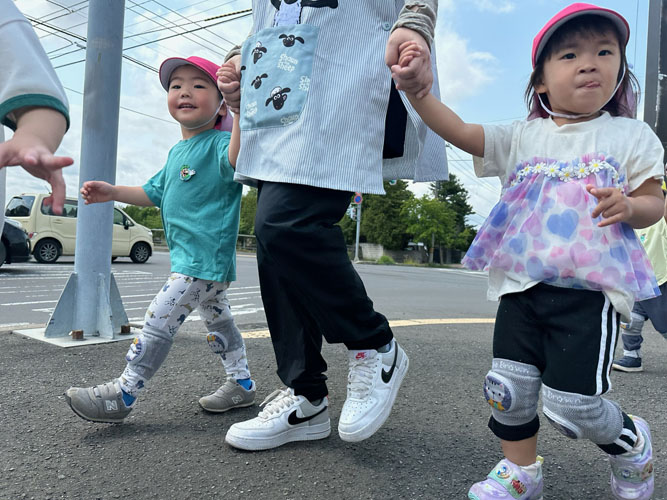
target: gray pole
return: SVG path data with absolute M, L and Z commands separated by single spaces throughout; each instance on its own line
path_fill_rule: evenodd
M 362 206 L 362 202 L 357 205 L 356 216 L 357 214 L 356 221 L 357 222 L 356 229 L 355 255 L 354 262 L 359 262 L 359 250 L 360 228 L 361 214 Z
M 99 180 L 115 184 L 124 16 L 124 0 L 90 0 L 89 8 L 83 110 L 83 123 L 79 187 L 87 180 Z M 82 330 L 84 336 L 99 336 L 113 338 L 127 320 L 111 271 L 111 251 L 113 227 L 113 202 L 86 206 L 79 195 L 77 219 L 77 234 L 75 252 L 75 271 L 69 280 L 47 327 L 46 336 L 66 336 L 72 330 Z
M 657 82 L 657 113 L 655 130 L 663 145 L 667 147 L 667 64 L 667 3 L 661 1 L 653 0 L 660 4 L 659 18 L 660 22 L 659 52 Z
M 648 15 L 647 47 L 646 60 L 646 75 L 643 94 L 644 110 L 644 121 L 655 131 L 657 119 L 657 95 L 659 72 L 658 68 L 661 33 L 661 22 L 662 0 L 650 0 Z

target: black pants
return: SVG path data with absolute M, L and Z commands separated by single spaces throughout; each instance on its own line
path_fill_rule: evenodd
M 328 366 L 321 355 L 322 337 L 330 343 L 343 343 L 350 349 L 376 349 L 390 342 L 393 336 L 386 318 L 375 311 L 362 282 L 349 259 L 342 231 L 335 224 L 342 218 L 349 204 L 351 193 L 294 184 L 260 182 L 255 227 L 257 239 L 257 256 L 262 298 L 278 366 L 277 372 L 282 381 L 298 395 L 302 395 L 311 400 L 322 398 L 328 394 L 325 372 Z
M 566 288 L 540 283 L 524 291 L 505 295 L 501 298 L 496 318 L 493 341 L 493 358 L 507 359 L 535 366 L 540 370 L 543 383 L 552 389 L 590 396 L 600 396 L 606 394 L 611 386 L 610 375 L 614 351 L 618 337 L 618 328 L 620 316 L 601 292 Z

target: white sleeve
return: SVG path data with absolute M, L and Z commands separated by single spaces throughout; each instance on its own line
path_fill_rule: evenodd
M 63 113 L 69 124 L 68 103 L 65 93 L 50 62 L 29 22 L 22 15 L 11 0 L 0 0 L 0 68 L 2 76 L 0 80 L 0 123 L 15 129 L 14 111 L 25 106 L 33 106 L 50 107 Z
M 473 162 L 475 173 L 478 177 L 491 177 L 496 176 L 504 179 L 507 171 L 507 167 L 510 156 L 514 134 L 516 127 L 519 122 L 514 122 L 510 124 L 490 125 L 483 125 L 484 133 L 484 157 L 479 157 L 473 156 Z
M 638 121 L 642 128 L 637 142 L 634 146 L 634 152 L 630 157 L 627 167 L 629 192 L 633 191 L 643 184 L 647 180 L 653 178 L 662 180 L 664 173 L 664 149 L 660 140 L 650 127 L 644 122 Z

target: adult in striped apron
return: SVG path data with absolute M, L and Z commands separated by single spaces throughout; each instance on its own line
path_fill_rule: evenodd
M 259 187 L 255 226 L 261 291 L 280 376 L 288 388 L 277 392 L 257 418 L 232 425 L 225 440 L 233 446 L 250 450 L 272 448 L 290 441 L 324 438 L 330 433 L 326 379 L 326 363 L 321 354 L 323 336 L 330 343 L 344 343 L 350 354 L 347 397 L 339 422 L 339 434 L 345 441 L 359 441 L 372 435 L 387 418 L 408 365 L 408 357 L 394 339 L 386 317 L 375 311 L 361 280 L 350 261 L 342 233 L 336 224 L 345 214 L 352 192 L 384 194 L 383 179 L 410 178 L 423 181 L 447 179 L 444 143 L 428 130 L 403 95 L 397 92 L 384 59 L 388 39 L 397 26 L 414 30 L 426 48 L 432 39 L 438 1 L 370 0 L 254 0 L 253 9 L 254 25 L 241 51 L 241 148 L 237 166 L 236 180 Z

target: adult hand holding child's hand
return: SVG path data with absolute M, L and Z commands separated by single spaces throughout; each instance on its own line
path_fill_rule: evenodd
M 433 77 L 431 68 L 430 49 L 427 42 L 418 32 L 405 28 L 397 28 L 392 33 L 387 44 L 385 56 L 385 62 L 390 69 L 397 89 L 413 94 L 418 98 L 422 98 L 430 92 L 433 81 Z M 403 60 L 403 66 L 399 63 L 401 56 L 401 47 L 408 42 L 413 42 L 409 45 L 413 48 L 412 56 Z
M 240 68 L 241 56 L 234 56 L 227 62 L 220 66 L 216 74 L 218 79 L 217 83 L 218 87 L 224 98 L 227 105 L 232 112 L 238 114 L 240 107 L 241 92 L 240 91 Z

